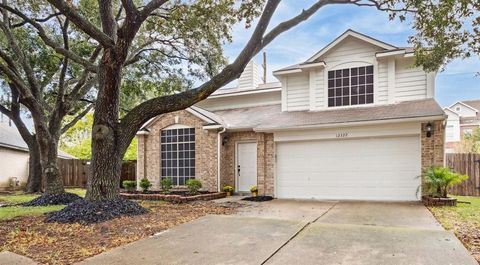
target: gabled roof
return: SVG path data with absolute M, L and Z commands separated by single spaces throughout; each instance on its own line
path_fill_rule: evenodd
M 355 31 L 351 29 L 349 29 L 346 31 L 341 35 L 335 39 L 314 55 L 306 61 L 309 62 L 313 62 L 320 57 L 326 53 L 342 41 L 348 37 L 354 37 L 382 48 L 386 50 L 396 50 L 400 48 L 384 42 L 363 34 Z
M 225 123 L 224 122 L 221 117 L 216 114 L 199 107 L 195 106 L 192 106 L 184 110 L 200 119 L 205 122 L 204 126 L 211 125 L 222 125 Z M 148 134 L 148 127 L 152 124 L 158 119 L 159 119 L 164 115 L 160 115 L 158 116 L 153 118 L 146 122 L 139 131 L 140 132 L 147 132 Z
M 479 109 L 480 111 L 480 100 L 465 100 L 463 101 L 462 102 L 462 103 L 478 111 Z
M 458 113 L 451 109 L 447 107 L 445 108 L 444 109 L 445 112 L 449 112 L 457 116 L 460 116 Z
M 15 126 L 14 125 L 10 126 L 7 122 L 0 122 L 0 147 L 21 151 L 28 152 L 28 147 Z M 58 150 L 58 157 L 66 159 L 75 159 L 77 158 L 65 152 Z
M 466 103 L 468 102 L 472 103 L 470 104 L 477 102 L 473 100 L 471 101 L 458 101 L 448 107 L 448 108 L 452 108 L 454 105 L 459 104 L 460 104 L 476 112 L 478 112 L 478 109 L 477 109 L 473 107 L 469 104 Z

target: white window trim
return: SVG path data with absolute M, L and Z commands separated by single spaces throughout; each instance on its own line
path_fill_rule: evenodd
M 324 92 L 323 90 L 324 96 L 324 101 L 323 106 L 320 110 L 324 110 L 343 109 L 348 108 L 369 107 L 379 105 L 378 102 L 378 64 L 376 60 L 367 60 L 363 61 L 355 61 L 341 62 L 331 67 L 326 67 L 324 71 Z M 373 66 L 373 78 L 374 76 L 373 85 L 373 103 L 352 105 L 344 106 L 334 106 L 328 107 L 328 72 L 331 71 L 349 68 L 361 67 L 368 66 Z

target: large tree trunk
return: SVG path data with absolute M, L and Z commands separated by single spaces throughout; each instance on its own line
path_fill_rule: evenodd
M 42 191 L 42 170 L 40 152 L 36 143 L 29 146 L 29 174 L 26 185 L 25 190 L 26 193 L 34 193 Z
M 107 200 L 113 200 L 117 198 L 119 194 L 119 186 L 121 170 L 121 164 L 123 155 L 118 142 L 119 101 L 122 60 L 118 58 L 118 54 L 112 49 L 105 49 L 102 60 L 103 62 L 99 68 L 98 78 L 100 87 L 95 107 L 94 120 L 92 131 L 92 148 L 91 171 L 87 186 L 86 200 L 93 201 L 106 199 Z
M 58 155 L 58 141 L 53 137 L 51 137 L 49 133 L 39 130 L 37 133 L 37 141 L 39 146 L 41 157 L 41 162 L 43 170 L 43 182 L 44 190 L 45 194 L 59 194 L 64 193 L 63 181 L 59 174 L 57 159 Z

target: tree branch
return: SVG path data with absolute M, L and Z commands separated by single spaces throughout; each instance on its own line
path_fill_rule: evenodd
M 74 119 L 62 127 L 61 132 L 61 134 L 63 134 L 69 129 L 73 126 L 80 120 L 93 108 L 94 104 L 89 104 L 86 108 L 75 117 L 74 118 Z
M 66 50 L 59 44 L 55 41 L 49 37 L 41 25 L 37 22 L 29 18 L 29 17 L 18 10 L 10 7 L 9 5 L 0 4 L 0 8 L 5 10 L 18 16 L 27 22 L 31 25 L 37 30 L 39 37 L 43 40 L 45 44 L 53 49 L 58 53 L 63 55 L 67 57 L 73 61 L 83 66 L 92 72 L 97 72 L 97 66 L 87 60 L 76 54 L 68 50 Z
M 167 0 L 152 0 L 145 6 L 140 11 L 139 18 L 142 22 L 154 11 L 158 8 L 160 7 L 167 2 L 169 1 Z
M 64 15 L 68 18 L 78 27 L 88 35 L 99 42 L 102 46 L 107 47 L 111 47 L 115 45 L 115 43 L 113 39 L 99 29 L 94 25 L 84 18 L 74 9 L 73 5 L 62 0 L 48 0 L 48 2 L 54 6 Z M 99 1 L 100 6 L 103 4 Z

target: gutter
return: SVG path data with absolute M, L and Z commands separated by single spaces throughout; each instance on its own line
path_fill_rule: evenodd
M 222 130 L 218 132 L 217 137 L 217 189 L 219 193 L 221 190 L 220 182 L 221 170 L 221 151 L 222 139 L 221 135 L 227 130 L 226 128 L 222 128 Z

